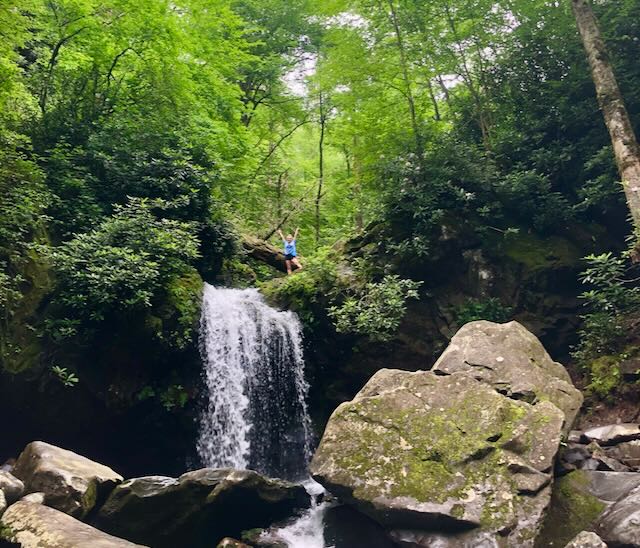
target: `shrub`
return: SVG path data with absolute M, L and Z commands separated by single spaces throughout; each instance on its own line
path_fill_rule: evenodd
M 485 300 L 468 299 L 454 311 L 455 319 L 455 323 L 460 327 L 470 322 L 478 320 L 486 320 L 501 323 L 508 321 L 512 315 L 512 309 L 506 306 L 497 298 L 489 298 Z
M 318 308 L 319 300 L 331 301 L 340 290 L 340 285 L 335 260 L 330 257 L 330 250 L 325 249 L 319 251 L 315 256 L 306 260 L 303 271 L 286 277 L 277 279 L 261 285 L 262 291 L 269 300 L 295 310 L 300 316 L 302 321 L 309 327 L 315 323 L 314 309 Z
M 166 289 L 170 281 L 190 271 L 190 263 L 198 257 L 198 243 L 192 223 L 161 218 L 152 213 L 152 203 L 144 199 L 130 199 L 125 206 L 116 206 L 113 216 L 106 219 L 90 232 L 78 235 L 58 247 L 48 250 L 58 281 L 57 301 L 72 310 L 76 316 L 99 321 L 112 311 L 125 311 L 150 307 L 153 298 Z
M 587 267 L 581 276 L 582 283 L 590 285 L 591 289 L 582 293 L 581 297 L 588 312 L 582 316 L 583 326 L 579 333 L 580 341 L 573 355 L 583 365 L 604 355 L 616 353 L 624 343 L 626 318 L 640 307 L 640 288 L 633 285 L 631 280 L 626 280 L 627 266 L 624 258 L 614 256 L 612 253 L 586 256 Z
M 572 355 L 587 374 L 589 381 L 589 389 L 600 397 L 604 397 L 614 391 L 620 385 L 620 375 L 619 364 L 626 355 L 620 353 L 627 342 L 630 320 L 640 307 L 640 288 L 635 285 L 635 281 L 626 278 L 628 268 L 624 258 L 614 256 L 611 252 L 599 255 L 591 255 L 585 258 L 587 266 L 581 277 L 583 283 L 592 287 L 581 295 L 587 311 L 582 317 L 583 324 L 579 334 L 580 340 Z
M 338 332 L 349 332 L 368 336 L 371 340 L 380 341 L 389 341 L 397 329 L 406 311 L 406 300 L 419 298 L 418 290 L 422 283 L 413 280 L 403 279 L 396 275 L 387 275 L 379 283 L 373 282 L 368 283 L 360 290 L 353 293 L 339 306 L 333 306 L 328 310 Z

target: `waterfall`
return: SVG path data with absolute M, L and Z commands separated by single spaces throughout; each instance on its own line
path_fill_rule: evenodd
M 207 392 L 200 418 L 200 431 L 197 446 L 198 453 L 204 465 L 211 467 L 249 468 L 269 476 L 294 480 L 305 477 L 307 464 L 311 454 L 311 429 L 306 400 L 308 385 L 305 380 L 302 341 L 302 327 L 295 313 L 279 311 L 267 305 L 257 289 L 236 289 L 216 288 L 205 283 L 200 324 L 200 346 Z

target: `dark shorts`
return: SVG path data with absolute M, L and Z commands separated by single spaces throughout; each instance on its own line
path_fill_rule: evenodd
M 290 261 L 296 257 L 295 255 L 289 254 L 285 254 L 285 260 Z

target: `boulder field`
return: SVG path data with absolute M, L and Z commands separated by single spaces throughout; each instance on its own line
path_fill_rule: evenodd
M 268 527 L 274 523 L 293 516 L 310 506 L 310 498 L 303 486 L 267 478 L 255 472 L 224 469 L 203 469 L 185 473 L 178 478 L 151 476 L 126 480 L 109 468 L 70 451 L 39 441 L 28 444 L 13 467 L 0 471 L 0 547 L 19 546 L 26 548 L 131 548 L 135 546 L 210 548 L 227 537 L 240 536 L 243 531 Z

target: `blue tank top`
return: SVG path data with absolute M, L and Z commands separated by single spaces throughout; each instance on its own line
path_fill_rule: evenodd
M 285 240 L 283 241 L 284 245 L 284 251 L 286 255 L 291 255 L 295 257 L 297 255 L 296 250 L 296 241 L 294 240 L 290 242 L 288 242 Z

